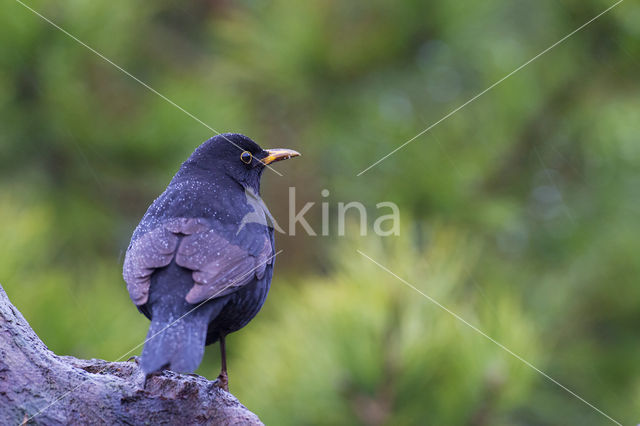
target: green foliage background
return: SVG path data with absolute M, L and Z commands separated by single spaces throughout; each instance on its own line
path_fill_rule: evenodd
M 231 390 L 268 424 L 603 424 L 608 420 L 356 252 L 362 251 L 620 422 L 633 425 L 640 420 L 640 173 L 640 6 L 627 0 L 362 176 L 356 174 L 614 3 L 603 1 L 549 0 L 424 2 L 420 1 L 249 1 L 141 2 L 75 0 L 67 2 L 35 1 L 28 4 L 217 130 L 244 132 L 265 147 L 289 147 L 301 151 L 304 157 L 277 166 L 286 176 L 265 172 L 262 194 L 278 220 L 287 224 L 287 187 L 296 186 L 297 203 L 316 201 L 308 220 L 320 231 L 320 202 L 330 202 L 334 235 L 336 202 L 358 200 L 369 206 L 370 225 L 380 201 L 396 201 L 402 212 L 401 237 L 360 237 L 356 225 L 343 237 L 309 237 L 299 228 L 296 236 L 278 235 L 277 245 L 285 250 L 278 260 L 272 291 L 263 311 L 249 326 L 229 338 Z M 0 22 L 0 282 L 39 335 L 56 353 L 116 360 L 144 340 L 148 323 L 131 305 L 120 275 L 123 254 L 137 221 L 191 151 L 213 133 L 12 0 L 8 0 Z M 217 347 L 210 347 L 199 373 L 214 379 L 218 370 Z M 322 188 L 331 190 L 328 198 L 319 197 Z

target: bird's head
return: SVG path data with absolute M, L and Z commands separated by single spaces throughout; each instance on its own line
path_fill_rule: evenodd
M 261 174 L 266 166 L 274 162 L 300 156 L 297 151 L 286 149 L 263 149 L 251 139 L 241 134 L 228 133 L 218 135 L 206 141 L 199 146 L 184 164 L 183 168 L 203 170 L 214 175 L 225 174 L 244 186 L 249 187 L 258 193 Z

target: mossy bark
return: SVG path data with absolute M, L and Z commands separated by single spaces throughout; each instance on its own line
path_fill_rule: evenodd
M 0 285 L 0 424 L 133 424 L 226 424 L 258 425 L 262 424 L 257 416 L 244 407 L 233 395 L 222 390 L 203 377 L 166 372 L 150 378 L 144 387 L 144 376 L 135 362 L 109 362 L 97 359 L 83 360 L 68 356 L 58 356 L 48 349 L 31 328 L 20 312 L 12 305 Z

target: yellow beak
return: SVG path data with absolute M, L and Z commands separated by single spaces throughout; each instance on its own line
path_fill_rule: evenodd
M 274 162 L 288 159 L 294 157 L 302 155 L 296 151 L 287 149 L 268 149 L 270 150 L 265 151 L 269 154 L 260 161 L 264 164 L 267 165 Z

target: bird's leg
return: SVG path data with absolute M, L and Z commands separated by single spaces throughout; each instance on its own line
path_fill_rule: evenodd
M 226 361 L 225 336 L 220 336 L 221 363 L 221 371 L 216 381 L 216 386 L 217 386 L 228 392 L 229 391 L 228 384 L 228 379 Z

